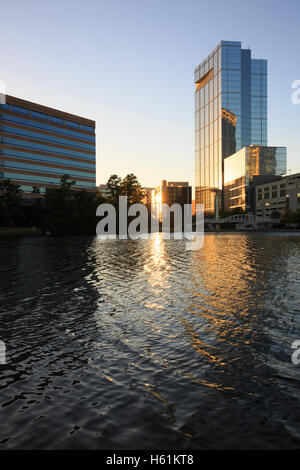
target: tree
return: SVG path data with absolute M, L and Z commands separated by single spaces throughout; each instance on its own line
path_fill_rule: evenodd
M 286 209 L 281 219 L 282 224 L 289 226 L 289 224 L 297 224 L 299 227 L 300 225 L 300 209 L 297 209 L 296 212 L 291 211 L 293 210 L 287 209 Z
M 107 183 L 107 187 L 109 190 L 111 195 L 109 198 L 109 202 L 113 204 L 117 209 L 119 204 L 119 196 L 127 196 L 128 200 L 128 204 L 140 203 L 144 196 L 144 190 L 138 181 L 137 177 L 133 174 L 128 174 L 125 178 L 121 179 L 118 175 L 114 174 L 110 176 L 110 177 Z
M 107 187 L 110 192 L 109 202 L 110 201 L 114 206 L 118 205 L 118 199 L 121 192 L 121 184 L 122 180 L 118 175 L 114 174 L 113 175 L 112 174 L 107 182 Z
M 295 213 L 295 221 L 298 225 L 299 228 L 300 226 L 300 209 L 297 209 Z
M 94 235 L 95 233 L 97 223 L 96 212 L 97 205 L 99 204 L 99 200 L 96 199 L 95 193 L 89 192 L 85 190 L 80 190 L 75 193 L 72 202 L 71 219 L 70 228 L 72 234 L 81 235 Z
M 271 218 L 278 218 L 278 220 L 281 216 L 280 212 L 278 210 L 274 210 L 271 214 Z
M 44 223 L 44 228 L 53 232 L 62 234 L 71 232 L 71 228 L 72 218 L 71 219 L 73 195 L 69 189 L 77 183 L 74 181 L 70 181 L 69 175 L 65 174 L 61 177 L 60 186 L 61 187 L 52 189 L 46 192 L 45 201 L 46 216 Z
M 294 222 L 294 216 L 293 212 L 289 209 L 287 208 L 284 212 L 282 216 L 281 221 L 284 225 L 288 225 L 293 222 Z
M 4 215 L 4 219 L 6 220 L 6 226 L 12 225 L 14 216 L 19 209 L 20 200 L 22 193 L 20 186 L 12 183 L 10 179 L 5 179 L 0 182 L 0 203 L 2 207 Z
M 127 196 L 129 204 L 133 204 L 141 202 L 145 194 L 144 189 L 143 189 L 138 181 L 137 177 L 133 174 L 129 174 L 122 180 L 121 185 L 121 195 Z
M 73 186 L 77 183 L 73 180 L 69 181 L 71 177 L 67 174 L 63 174 L 65 175 L 62 175 L 60 183 L 59 191 L 65 195 L 65 197 L 69 193 L 71 186 Z

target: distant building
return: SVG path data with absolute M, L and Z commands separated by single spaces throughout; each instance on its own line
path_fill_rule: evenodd
M 99 192 L 100 192 L 102 197 L 107 198 L 109 198 L 111 196 L 111 192 L 107 186 L 106 184 L 100 184 L 97 188 Z
M 96 166 L 95 155 L 95 121 L 10 96 L 6 95 L 6 104 L 0 104 L 0 179 L 9 179 L 14 183 L 20 185 L 26 200 L 32 198 L 37 199 L 43 197 L 47 190 L 59 187 L 61 176 L 67 173 L 76 183 L 71 189 L 84 189 L 88 191 L 95 191 Z
M 257 146 L 252 145 L 243 148 L 232 155 L 224 159 L 224 209 L 228 211 L 235 209 L 245 210 L 255 212 L 255 202 L 251 194 L 251 188 L 258 182 L 257 177 L 261 177 L 267 179 L 267 181 L 276 179 L 276 176 L 286 174 L 287 156 L 286 147 L 279 147 Z
M 152 190 L 152 203 L 156 203 L 158 202 L 167 204 L 171 206 L 172 204 L 177 203 L 182 205 L 185 204 L 192 204 L 192 188 L 188 182 L 168 182 L 163 179 L 161 185 Z
M 192 188 L 188 182 L 168 182 L 163 179 L 161 185 L 152 190 L 152 204 L 155 204 L 158 212 L 161 217 L 162 209 L 162 204 L 167 204 L 171 206 L 176 203 L 181 205 L 182 207 L 186 204 L 192 204 Z
M 256 211 L 256 215 L 264 217 L 272 216 L 276 212 L 282 215 L 286 210 L 290 210 L 293 212 L 300 208 L 300 173 L 297 174 L 285 176 L 276 181 L 268 182 L 261 184 L 255 185 Z

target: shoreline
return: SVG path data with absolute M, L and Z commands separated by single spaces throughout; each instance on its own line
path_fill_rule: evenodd
M 34 227 L 12 227 L 10 228 L 0 228 L 0 239 L 12 238 L 35 237 L 57 237 L 61 238 L 70 237 L 80 237 L 85 236 L 89 237 L 98 236 L 95 234 L 85 235 L 63 234 L 47 234 L 42 232 L 40 228 Z M 204 233 L 205 235 L 210 234 L 240 234 L 261 233 L 263 234 L 274 233 L 278 234 L 283 233 L 300 234 L 300 228 L 276 228 L 278 229 L 262 230 L 236 230 L 232 229 L 226 230 L 205 230 Z M 161 231 L 156 233 L 162 233 Z

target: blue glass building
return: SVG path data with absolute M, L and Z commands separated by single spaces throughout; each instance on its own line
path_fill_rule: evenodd
M 75 181 L 74 190 L 84 189 L 88 191 L 95 191 L 96 175 L 95 148 L 95 121 L 50 108 L 34 103 L 10 96 L 6 96 L 6 104 L 0 104 L 0 179 L 9 179 L 14 183 L 20 185 L 26 198 L 32 197 L 37 198 L 43 196 L 47 190 L 58 187 L 62 175 L 67 174 Z
M 251 49 L 242 49 L 241 42 L 222 41 L 214 50 L 194 71 L 195 91 L 195 199 L 197 204 L 203 204 L 206 212 L 214 212 L 216 193 L 223 191 L 224 185 L 224 159 L 246 146 L 253 145 L 267 146 L 267 61 L 262 59 L 251 59 Z

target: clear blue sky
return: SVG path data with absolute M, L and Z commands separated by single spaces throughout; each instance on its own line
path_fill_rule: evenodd
M 288 149 L 288 169 L 300 172 L 300 105 L 291 104 L 292 82 L 300 79 L 300 0 L 248 0 L 215 0 L 210 2 L 206 0 L 50 0 L 12 0 L 1 3 L 1 57 L 0 80 L 6 81 L 7 93 L 97 120 L 97 183 L 105 182 L 113 172 L 122 176 L 134 172 L 144 186 L 155 186 L 162 180 L 189 180 L 194 186 L 194 126 L 193 115 L 194 97 L 193 70 L 221 40 L 241 40 L 243 46 L 252 48 L 252 57 L 268 59 L 269 67 L 269 145 L 286 145 Z

